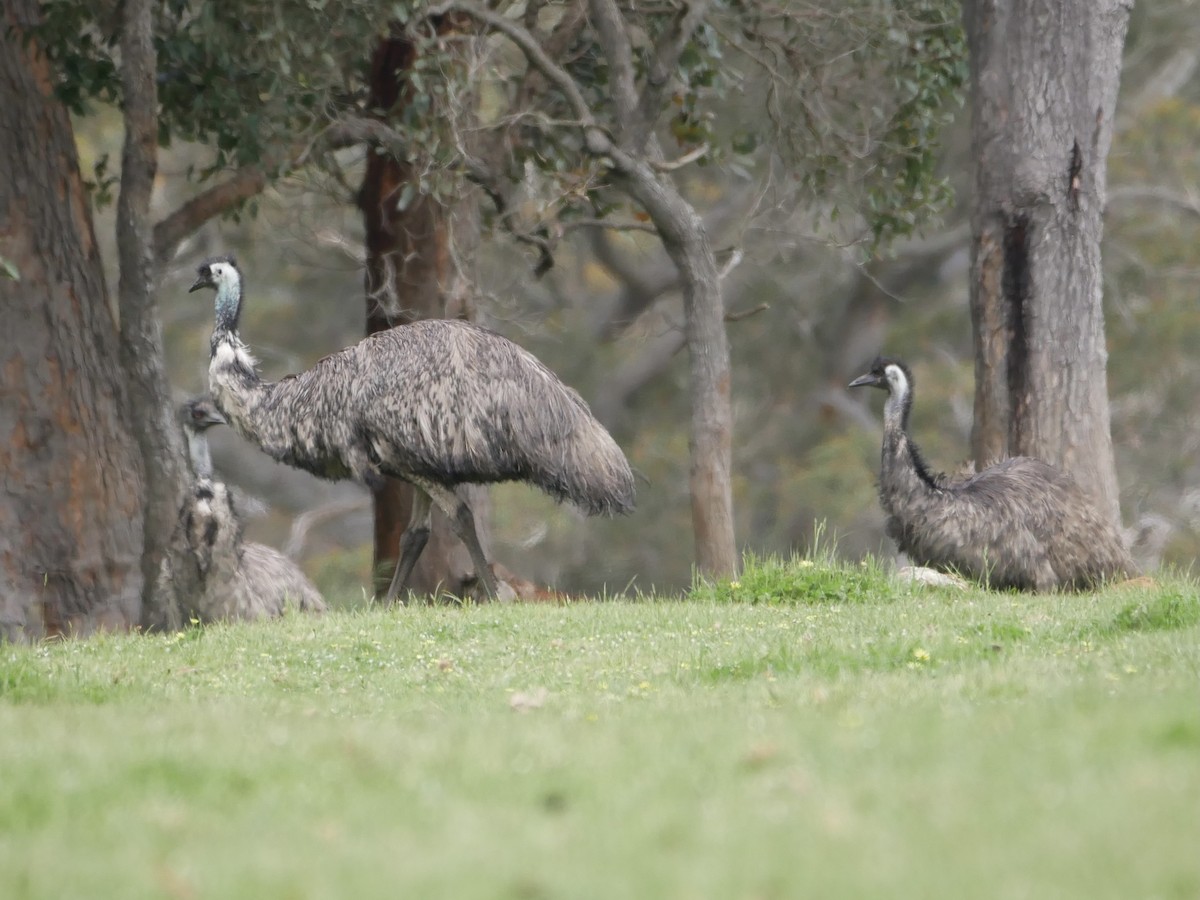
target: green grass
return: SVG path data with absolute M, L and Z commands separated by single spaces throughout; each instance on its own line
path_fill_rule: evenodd
M 981 897 L 1194 898 L 1200 894 L 1200 599 L 1185 579 L 1077 596 L 960 593 L 901 586 L 878 569 L 817 561 L 751 560 L 736 585 L 698 586 L 691 599 L 542 606 L 362 610 L 157 636 L 109 636 L 30 647 L 0 647 L 0 868 L 3 897 L 336 898 L 570 898 Z

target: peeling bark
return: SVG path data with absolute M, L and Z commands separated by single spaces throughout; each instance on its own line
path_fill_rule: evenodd
M 972 451 L 979 465 L 1007 455 L 1035 455 L 1070 472 L 1116 521 L 1119 515 L 1118 492 L 1109 426 L 1100 252 L 1106 194 L 1106 161 L 1111 142 L 1122 50 L 1130 5 L 1126 0 L 1067 0 L 1053 5 L 1026 0 L 965 0 L 964 17 L 971 55 L 973 156 L 976 168 L 972 231 L 971 309 L 976 352 L 976 396 Z
M 55 634 L 85 634 L 100 628 L 127 628 L 137 624 L 141 607 L 142 487 L 138 451 L 129 431 L 115 324 L 111 315 L 68 113 L 52 95 L 50 65 L 27 33 L 39 14 L 34 0 L 15 0 L 6 5 L 2 21 L 8 32 L 0 47 L 0 159 L 0 254 L 17 267 L 21 281 L 0 277 L 0 308 L 4 308 L 6 326 L 0 341 L 0 474 L 0 638 L 27 640 Z

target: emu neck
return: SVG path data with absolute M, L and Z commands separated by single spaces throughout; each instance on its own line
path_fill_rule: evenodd
M 894 434 L 907 434 L 912 403 L 912 396 L 910 392 L 902 395 L 896 395 L 889 393 L 884 409 L 884 423 L 885 433 Z
M 210 347 L 209 386 L 215 401 L 233 429 L 243 437 L 253 441 L 258 436 L 251 411 L 268 390 L 257 372 L 255 360 L 237 333 L 242 301 L 240 283 L 219 285 L 216 300 L 216 319 Z
M 184 431 L 188 447 L 189 455 L 195 477 L 199 479 L 212 479 L 213 469 L 208 441 L 205 435 L 189 428 Z
M 240 284 L 224 282 L 217 289 L 215 305 L 214 345 L 218 334 L 225 334 L 236 335 L 238 330 L 242 300 L 242 294 Z
M 885 493 L 895 490 L 899 492 L 912 491 L 939 490 L 918 449 L 908 434 L 908 428 L 912 402 L 911 392 L 900 396 L 889 395 L 884 408 L 884 437 L 882 451 L 882 468 L 881 487 Z

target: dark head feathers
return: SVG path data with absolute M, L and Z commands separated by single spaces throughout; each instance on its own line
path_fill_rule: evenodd
M 209 257 L 202 261 L 198 267 L 198 271 L 205 269 L 218 262 L 227 263 L 239 269 L 235 254 L 229 252 L 228 254 L 216 255 Z
M 848 385 L 849 387 L 868 386 L 876 387 L 886 390 L 891 390 L 886 375 L 887 367 L 893 365 L 901 369 L 905 376 L 911 394 L 914 384 L 914 379 L 911 371 L 907 365 L 898 358 L 881 356 L 877 356 L 872 363 L 868 372 L 856 378 Z
M 197 268 L 197 278 L 189 289 L 189 293 L 205 288 L 216 288 L 217 286 L 212 269 L 213 265 L 222 264 L 232 267 L 238 274 L 239 284 L 241 280 L 241 274 L 233 253 L 206 258 Z

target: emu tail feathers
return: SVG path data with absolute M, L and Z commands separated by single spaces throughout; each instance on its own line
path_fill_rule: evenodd
M 569 500 L 590 515 L 630 514 L 635 504 L 634 476 L 627 460 L 616 442 L 597 420 L 588 416 L 581 420 L 571 436 L 560 445 L 561 458 L 544 460 L 530 480 L 560 500 Z

